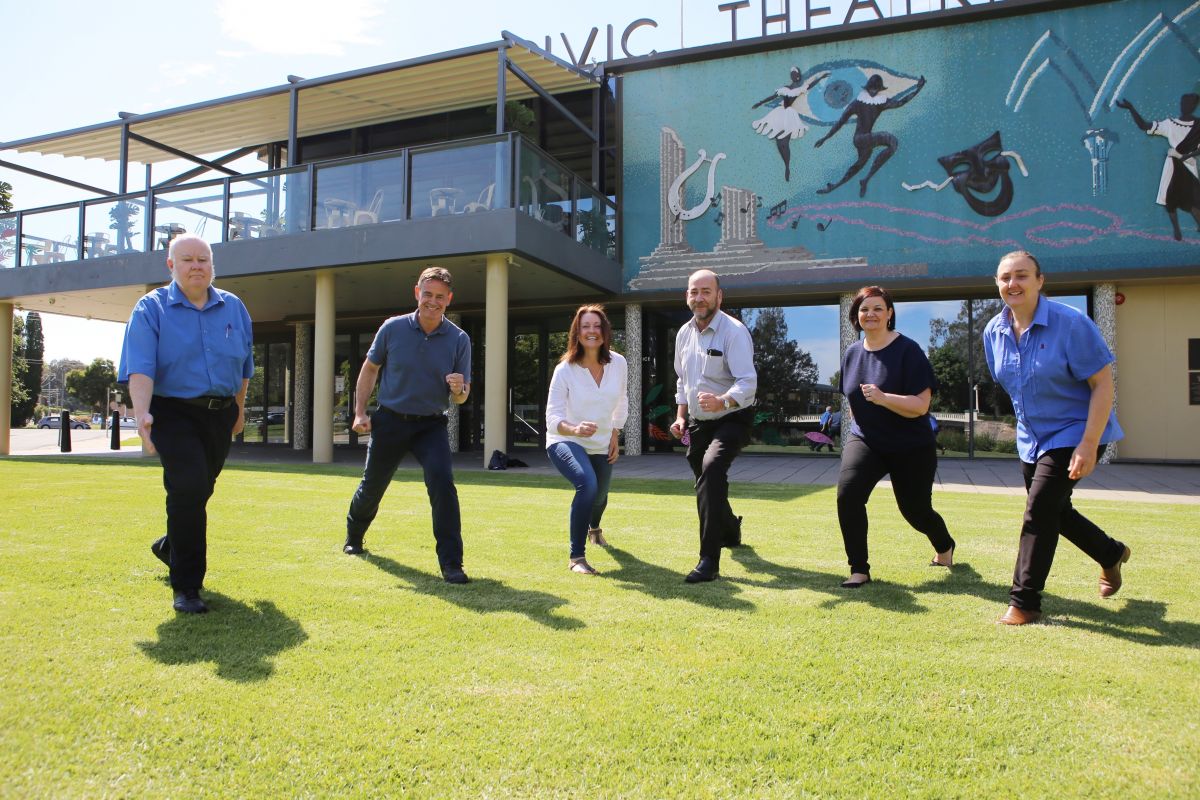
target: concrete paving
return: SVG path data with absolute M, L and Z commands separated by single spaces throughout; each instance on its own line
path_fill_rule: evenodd
M 1140 464 L 1103 464 L 1076 488 L 1075 497 L 1083 498 L 1200 505 L 1200 465 Z M 839 463 L 837 455 L 804 453 L 795 455 L 744 454 L 735 461 L 730 481 L 828 486 L 836 485 Z M 1018 461 L 1011 458 L 941 458 L 934 491 L 1021 495 L 1025 492 Z M 614 473 L 615 477 L 692 481 L 691 473 L 680 449 L 675 452 L 620 458 Z M 234 462 L 311 464 L 311 454 L 285 445 L 235 444 L 230 457 Z M 58 457 L 58 430 L 15 429 L 11 432 L 10 447 L 12 456 Z M 109 449 L 109 432 L 97 430 L 72 430 L 73 456 L 140 456 L 139 448 Z M 541 450 L 522 449 L 515 454 L 530 466 L 511 470 L 515 474 L 558 475 Z M 334 463 L 361 467 L 366 449 L 341 446 L 334 449 Z M 455 455 L 455 471 L 485 471 L 482 454 L 472 453 Z M 401 467 L 417 467 L 416 462 L 408 458 Z M 122 432 L 125 439 L 135 434 Z

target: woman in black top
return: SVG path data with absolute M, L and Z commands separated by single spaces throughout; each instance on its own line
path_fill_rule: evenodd
M 840 586 L 857 589 L 871 580 L 868 560 L 866 504 L 873 489 L 884 476 L 889 474 L 899 509 L 908 523 L 928 537 L 936 554 L 930 566 L 952 566 L 955 544 L 939 514 L 932 508 L 931 497 L 937 462 L 934 435 L 927 416 L 931 395 L 936 383 L 930 363 L 916 342 L 895 331 L 895 308 L 890 294 L 879 286 L 862 287 L 852 302 L 848 320 L 865 337 L 848 348 L 842 359 L 839 388 L 849 402 L 853 416 L 842 452 L 837 497 L 838 516 L 852 576 Z

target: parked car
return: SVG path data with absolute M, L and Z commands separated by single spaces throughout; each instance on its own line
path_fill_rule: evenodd
M 265 420 L 268 425 L 283 425 L 285 422 L 285 416 L 283 412 L 271 412 L 266 414 Z
M 48 415 L 39 420 L 37 424 L 37 428 L 42 429 L 59 429 L 61 426 L 61 418 L 57 415 Z M 70 426 L 73 429 L 91 429 L 91 425 L 87 422 L 71 418 Z
M 120 417 L 119 421 L 121 429 L 126 430 L 132 430 L 137 428 L 137 423 L 136 418 L 130 416 Z

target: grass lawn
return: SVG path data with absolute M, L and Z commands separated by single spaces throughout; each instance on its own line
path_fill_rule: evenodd
M 161 474 L 155 461 L 54 462 L 13 459 L 0 464 L 0 797 L 703 797 L 1146 798 L 1200 796 L 1200 597 L 1194 577 L 1196 507 L 1083 501 L 1084 512 L 1133 546 L 1124 589 L 1110 601 L 1097 597 L 1098 568 L 1064 540 L 1049 583 L 1048 624 L 1014 629 L 993 624 L 1005 608 L 1023 502 L 1009 496 L 937 494 L 936 501 L 959 544 L 953 571 L 928 568 L 929 543 L 904 525 L 887 490 L 872 502 L 874 584 L 855 592 L 836 588 L 846 573 L 831 488 L 735 484 L 734 508 L 745 517 L 745 546 L 722 559 L 722 580 L 693 587 L 681 583 L 697 549 L 694 500 L 688 483 L 621 480 L 619 464 L 604 528 L 613 548 L 588 550 L 598 579 L 568 573 L 565 526 L 570 493 L 559 478 L 473 472 L 460 476 L 469 586 L 447 586 L 438 575 L 423 484 L 412 469 L 398 474 L 359 559 L 341 555 L 344 514 L 357 477 L 350 468 L 230 466 L 209 508 L 208 616 L 174 614 L 164 569 L 147 548 L 164 526 Z

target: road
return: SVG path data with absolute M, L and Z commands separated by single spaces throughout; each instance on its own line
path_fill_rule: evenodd
M 20 455 L 51 455 L 59 452 L 59 431 L 54 429 L 17 428 L 10 430 L 10 454 L 15 456 Z M 110 432 L 98 429 L 71 430 L 72 453 L 92 454 L 106 452 L 110 452 Z M 121 448 L 122 453 L 129 455 L 140 453 L 140 448 L 125 446 Z M 137 435 L 136 431 L 121 429 L 121 439 L 126 440 Z

